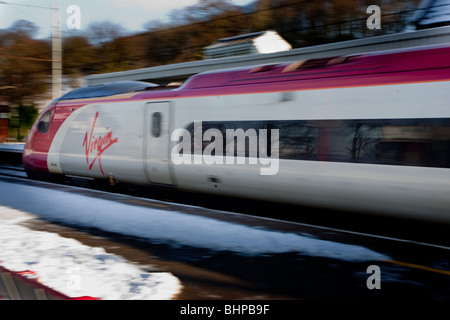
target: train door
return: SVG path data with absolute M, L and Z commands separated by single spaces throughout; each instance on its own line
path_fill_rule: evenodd
M 145 107 L 144 144 L 145 172 L 149 181 L 153 183 L 169 185 L 173 185 L 173 180 L 171 175 L 170 140 L 171 125 L 170 116 L 170 102 L 148 102 Z

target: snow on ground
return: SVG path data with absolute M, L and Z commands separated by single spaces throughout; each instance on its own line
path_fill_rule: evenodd
M 124 298 L 139 299 L 148 298 L 165 299 L 176 293 L 181 286 L 170 274 L 144 274 L 135 266 L 118 257 L 106 253 L 100 248 L 89 248 L 69 239 L 64 240 L 55 234 L 32 231 L 16 224 L 22 220 L 33 216 L 84 226 L 94 227 L 106 231 L 144 238 L 154 243 L 165 243 L 175 245 L 184 245 L 220 251 L 231 251 L 238 254 L 253 255 L 295 252 L 305 255 L 325 257 L 355 262 L 389 260 L 389 257 L 364 247 L 323 240 L 288 232 L 282 232 L 247 226 L 179 212 L 125 204 L 63 191 L 0 181 L 0 258 L 1 264 L 8 268 L 7 263 L 14 263 L 14 270 L 39 269 L 39 277 L 44 284 L 57 281 L 53 277 L 58 268 L 49 266 L 57 265 L 67 281 L 67 270 L 74 266 L 82 270 L 83 283 L 89 284 L 89 288 L 82 286 L 87 292 L 70 292 L 71 296 L 89 295 L 104 298 Z M 67 287 L 67 283 L 61 285 Z
M 73 239 L 65 238 L 53 233 L 48 232 L 34 231 L 16 224 L 34 217 L 32 215 L 6 207 L 0 206 L 0 264 L 8 269 L 16 272 L 30 270 L 36 273 L 39 282 L 70 297 L 89 296 L 104 299 L 169 299 L 180 291 L 181 285 L 178 279 L 171 274 L 163 272 L 153 273 L 144 272 L 139 267 L 120 257 L 106 252 L 102 248 L 86 246 Z

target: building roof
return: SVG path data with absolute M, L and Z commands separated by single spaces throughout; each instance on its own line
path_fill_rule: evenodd
M 249 43 L 253 43 L 253 40 L 258 37 L 263 36 L 266 31 L 260 31 L 262 32 L 258 32 L 241 35 L 219 39 L 217 42 L 208 46 L 204 47 L 204 49 L 212 49 L 230 46 L 240 44 Z
M 414 46 L 450 43 L 450 25 L 438 28 L 433 28 L 365 38 L 294 49 L 286 51 L 266 54 L 235 56 L 226 57 L 219 59 L 209 59 L 171 64 L 130 70 L 110 73 L 91 75 L 84 78 L 89 85 L 118 81 L 133 80 L 147 81 L 157 83 L 164 83 L 174 81 L 184 81 L 191 76 L 203 72 L 231 68 L 264 65 L 272 63 L 279 63 L 310 59 L 359 53 L 371 52 L 389 49 L 409 48 Z
M 208 46 L 204 47 L 204 55 L 206 59 L 249 54 L 270 53 L 291 50 L 292 46 L 280 36 L 277 32 L 268 30 L 270 31 L 265 31 L 257 32 L 219 39 L 217 42 Z

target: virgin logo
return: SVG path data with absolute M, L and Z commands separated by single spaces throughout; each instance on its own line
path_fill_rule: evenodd
M 101 157 L 104 152 L 110 147 L 114 144 L 118 142 L 118 138 L 112 139 L 113 132 L 111 130 L 102 136 L 95 136 L 94 132 L 99 112 L 97 111 L 94 119 L 90 133 L 86 130 L 85 137 L 83 143 L 83 147 L 85 147 L 86 159 L 88 166 L 91 171 L 97 159 L 98 161 L 100 170 L 103 176 L 105 175 L 102 167 L 101 161 Z

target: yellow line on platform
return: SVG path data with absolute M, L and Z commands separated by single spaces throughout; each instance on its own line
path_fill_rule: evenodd
M 412 268 L 419 269 L 431 272 L 438 273 L 450 276 L 450 271 L 426 266 L 410 263 L 403 262 L 394 260 L 386 260 L 385 262 L 396 264 Z

